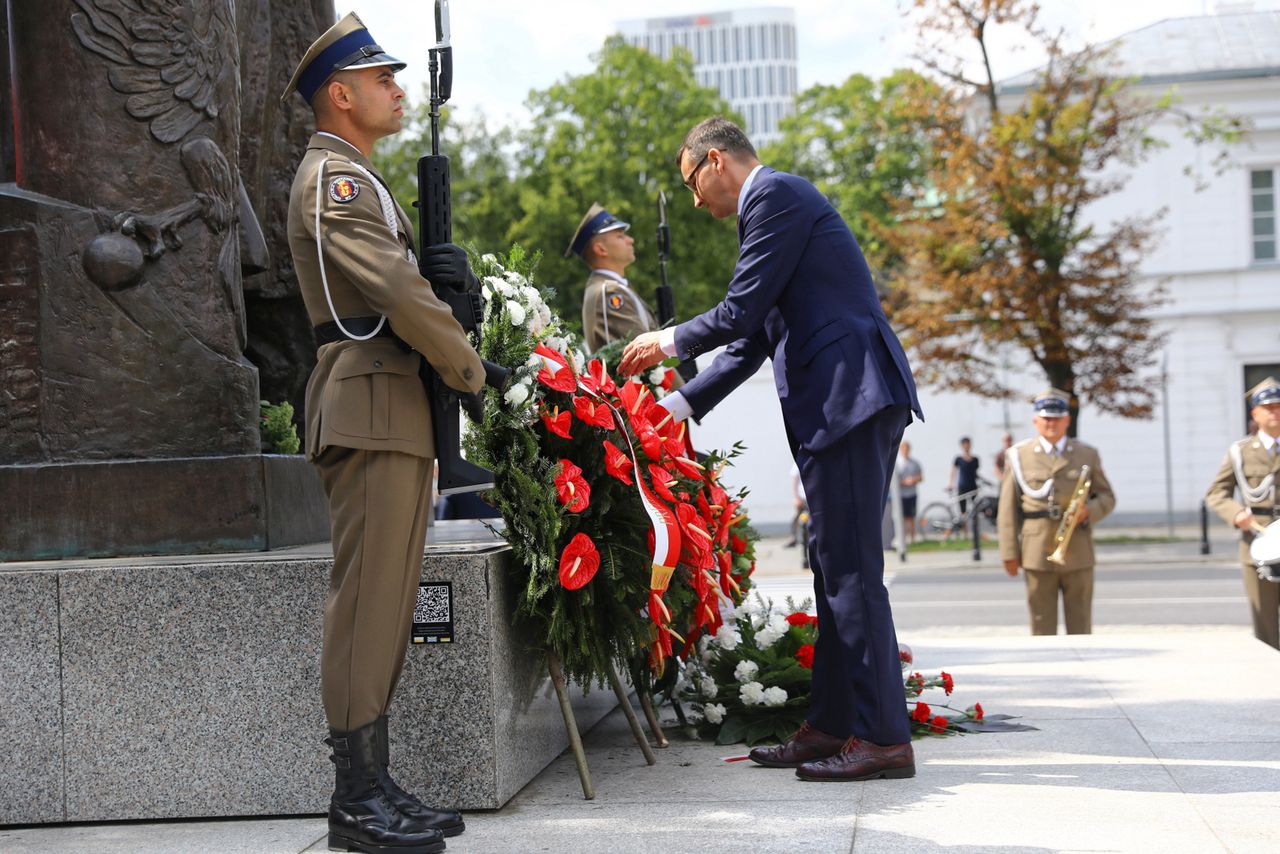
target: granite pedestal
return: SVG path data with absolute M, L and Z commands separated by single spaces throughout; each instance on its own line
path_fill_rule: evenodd
M 0 824 L 212 816 L 303 814 L 324 812 L 332 783 L 319 695 L 321 616 L 331 563 L 327 545 L 263 554 L 142 558 L 0 565 L 0 730 L 8 734 L 0 751 L 7 783 L 0 790 Z M 510 625 L 515 593 L 509 577 L 510 549 L 467 522 L 438 525 L 424 563 L 423 580 L 452 583 L 453 641 L 411 646 L 391 718 L 393 771 L 404 786 L 430 801 L 465 809 L 499 808 L 568 746 L 559 707 L 534 639 L 520 636 Z M 575 712 L 584 731 L 617 704 L 611 691 L 575 691 Z

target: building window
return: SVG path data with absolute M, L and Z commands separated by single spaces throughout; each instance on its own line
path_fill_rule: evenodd
M 1251 171 L 1252 240 L 1254 261 L 1277 261 L 1276 199 L 1276 174 L 1273 169 Z

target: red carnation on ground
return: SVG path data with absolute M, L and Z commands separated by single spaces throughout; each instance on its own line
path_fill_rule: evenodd
M 632 460 L 609 441 L 605 440 L 603 444 L 605 452 L 605 467 L 607 473 L 628 485 L 633 483 L 630 474 L 634 467 Z
M 567 439 L 572 439 L 570 431 L 572 420 L 572 414 L 568 410 L 561 412 L 557 406 L 551 412 L 544 412 L 541 418 L 548 431 Z
M 597 404 L 583 396 L 576 396 L 573 400 L 575 414 L 583 422 L 608 430 L 616 429 L 615 421 L 609 407 L 603 403 Z
M 584 533 L 578 533 L 571 540 L 562 553 L 560 560 L 559 573 L 560 582 L 566 589 L 575 590 L 584 586 L 593 578 L 599 567 L 600 557 L 597 549 L 592 540 Z
M 942 686 L 946 695 L 950 695 L 954 688 L 954 684 L 952 676 L 943 670 L 941 673 Z
M 966 711 L 975 721 L 982 721 L 984 717 L 984 711 L 980 703 L 975 703 L 975 705 Z
M 934 716 L 930 722 L 930 730 L 935 733 L 945 733 L 948 722 L 946 718 L 942 716 Z
M 931 715 L 931 708 L 925 703 L 918 701 L 911 715 L 912 720 L 921 723 L 925 723 L 929 722 Z
M 796 652 L 795 657 L 802 666 L 808 669 L 812 669 L 814 658 L 814 645 L 810 644 L 804 644 Z
M 566 505 L 571 512 L 580 512 L 588 507 L 590 498 L 590 487 L 582 475 L 582 470 L 568 459 L 560 459 L 561 470 L 555 479 L 557 495 L 562 504 Z
M 909 646 L 900 642 L 898 645 L 900 662 L 903 670 L 907 669 L 913 662 L 913 654 Z

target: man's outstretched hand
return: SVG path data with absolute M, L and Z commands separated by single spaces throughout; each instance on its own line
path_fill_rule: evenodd
M 632 376 L 661 361 L 666 357 L 660 346 L 660 332 L 646 332 L 635 337 L 626 347 L 620 362 L 618 371 L 621 376 Z

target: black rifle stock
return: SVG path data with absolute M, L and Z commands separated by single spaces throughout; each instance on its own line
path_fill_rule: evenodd
M 448 157 L 439 153 L 439 109 L 451 96 L 452 58 L 449 36 L 448 0 L 435 0 L 436 45 L 429 51 L 430 107 L 432 152 L 418 160 L 418 200 L 415 204 L 419 213 L 419 259 L 424 258 L 428 247 L 451 242 L 451 195 Z M 437 485 L 441 495 L 478 491 L 494 488 L 492 472 L 461 457 L 460 393 L 449 387 L 424 358 L 419 369 L 428 396 L 435 437 L 437 462 L 439 467 Z M 433 283 L 435 295 L 449 305 L 453 314 L 465 331 L 479 335 L 483 320 L 483 309 L 480 294 L 467 287 Z M 500 389 L 506 383 L 507 371 L 499 365 L 485 362 L 486 383 Z M 474 418 L 480 418 L 480 412 L 469 409 Z

